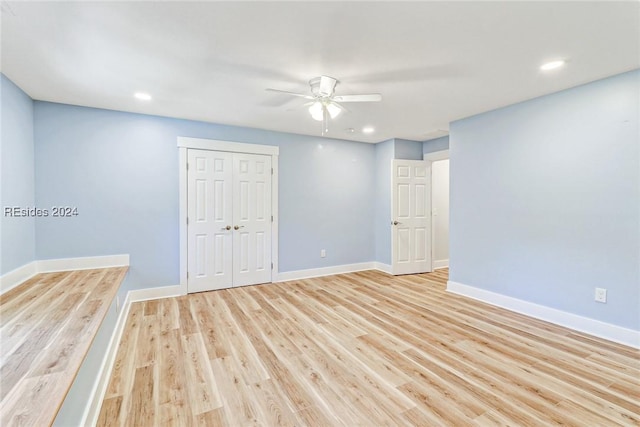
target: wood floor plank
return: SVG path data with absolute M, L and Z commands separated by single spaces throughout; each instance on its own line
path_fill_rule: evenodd
M 187 389 L 188 393 L 188 402 L 191 408 L 191 412 L 196 415 L 216 409 L 222 406 L 222 402 L 219 390 L 211 368 L 209 357 L 206 352 L 201 333 L 182 335 L 183 360 L 188 362 L 185 366 L 185 383 L 189 385 Z
M 138 427 L 153 426 L 157 425 L 156 418 L 156 407 L 154 395 L 156 392 L 154 377 L 154 365 L 147 365 L 135 369 L 132 392 L 131 393 L 131 404 L 124 425 L 128 427 Z
M 241 374 L 246 384 L 253 384 L 270 379 L 266 369 L 255 349 L 251 344 L 249 336 L 252 332 L 250 328 L 237 327 L 243 323 L 247 325 L 246 321 L 242 320 L 247 318 L 235 298 L 236 292 L 222 291 L 220 294 L 225 303 L 226 309 L 222 309 L 222 314 L 227 316 L 228 324 L 234 325 L 227 332 L 232 342 L 232 349 L 231 353 L 234 359 L 239 363 L 242 368 Z
M 139 333 L 143 319 L 143 303 L 139 302 L 131 305 L 122 336 L 114 363 L 109 383 L 105 397 L 107 398 L 125 395 L 129 393 L 134 375 L 136 358 L 131 356 L 135 354 L 138 344 L 138 339 Z M 139 346 L 143 346 L 142 342 Z
M 118 420 L 121 409 L 123 397 L 121 395 L 116 397 L 104 399 L 101 409 L 96 427 L 111 427 L 108 420 Z
M 214 410 L 210 411 L 197 415 L 195 424 L 194 425 L 198 427 L 211 427 L 228 425 L 229 424 L 224 417 L 223 410 L 220 408 Z M 184 424 L 178 424 L 181 425 L 186 425 Z
M 207 352 L 209 358 L 212 359 L 228 356 L 228 353 L 225 342 L 225 336 L 218 324 L 216 324 L 216 318 L 213 313 L 220 311 L 211 306 L 202 294 L 197 294 L 191 300 L 191 306 L 193 314 L 198 323 Z
M 160 332 L 161 334 L 169 331 L 179 329 L 180 325 L 179 314 L 179 310 L 177 302 L 175 299 L 164 299 L 159 301 L 159 311 L 158 315 L 160 323 Z
M 210 363 L 214 374 L 220 386 L 220 389 L 225 391 L 220 395 L 222 409 L 225 417 L 232 426 L 262 425 L 258 420 L 258 411 L 256 407 L 256 403 L 251 394 L 248 387 L 244 382 L 239 374 L 240 370 L 236 362 L 230 357 L 216 358 Z
M 273 380 L 269 379 L 252 385 L 249 390 L 250 394 L 254 397 L 258 413 L 258 418 L 262 424 L 269 426 L 283 426 L 292 427 L 296 426 L 296 419 L 294 413 L 286 400 L 282 398 L 281 394 L 273 384 Z
M 185 365 L 183 362 L 183 349 L 181 336 L 179 330 L 168 330 L 160 336 L 162 342 L 158 362 L 159 379 L 158 390 L 159 395 L 158 397 L 160 406 L 166 405 L 171 407 L 175 410 L 167 411 L 161 411 L 160 424 L 171 423 L 169 424 L 178 423 L 181 419 L 185 422 L 191 418 L 191 408 L 186 407 L 189 401 L 187 393 L 187 386 L 185 370 Z
M 640 425 L 640 351 L 446 292 L 447 269 L 432 273 L 394 277 L 381 272 L 369 271 L 189 295 L 161 301 L 132 310 L 117 357 L 117 363 L 99 420 L 107 425 L 123 425 L 146 421 L 132 413 L 137 410 L 160 425 L 371 426 L 421 426 Z M 142 360 L 154 375 L 136 368 L 128 386 L 122 375 Z M 158 340 L 154 358 L 148 348 L 132 351 L 137 346 L 156 346 L 148 337 Z M 148 398 L 134 392 L 146 389 Z

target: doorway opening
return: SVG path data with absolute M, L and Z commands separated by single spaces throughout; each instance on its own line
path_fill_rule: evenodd
M 434 270 L 449 267 L 449 157 L 449 150 L 443 150 L 441 151 L 424 154 L 424 160 L 431 160 L 432 174 L 432 178 L 431 182 L 432 188 L 431 194 L 432 198 L 432 265 Z

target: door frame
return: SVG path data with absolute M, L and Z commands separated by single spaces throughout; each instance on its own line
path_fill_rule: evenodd
M 431 163 L 442 160 L 449 160 L 450 158 L 449 149 L 442 150 L 423 154 L 423 160 L 428 161 Z M 434 259 L 433 254 L 435 251 L 435 222 L 433 219 L 433 199 L 431 203 L 432 208 L 431 235 L 432 256 L 431 257 L 431 270 L 435 272 L 434 265 Z M 433 195 L 433 173 L 431 168 L 432 177 L 431 175 L 431 195 Z
M 180 291 L 183 296 L 188 293 L 187 280 L 188 262 L 187 264 L 188 248 L 187 219 L 188 206 L 187 201 L 188 186 L 187 167 L 187 150 L 192 149 L 238 153 L 265 155 L 270 155 L 273 172 L 272 179 L 272 209 L 273 221 L 271 227 L 272 238 L 271 243 L 271 258 L 273 266 L 271 276 L 272 282 L 278 275 L 278 180 L 278 169 L 279 147 L 266 145 L 242 143 L 238 142 L 185 137 L 177 137 L 179 156 L 179 241 L 180 263 Z

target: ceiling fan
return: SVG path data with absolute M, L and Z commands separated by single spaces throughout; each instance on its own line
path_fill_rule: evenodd
M 313 77 L 309 82 L 311 94 L 305 94 L 269 88 L 265 90 L 269 91 L 282 93 L 310 100 L 305 106 L 309 106 L 309 113 L 314 120 L 323 122 L 323 135 L 328 129 L 327 123 L 329 118 L 333 119 L 339 115 L 341 111 L 346 109 L 339 103 L 360 102 L 378 102 L 382 100 L 382 95 L 378 93 L 368 94 L 335 95 L 335 87 L 340 82 L 336 79 L 328 76 Z

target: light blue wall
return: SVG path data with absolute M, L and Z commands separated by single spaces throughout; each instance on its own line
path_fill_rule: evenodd
M 63 205 L 77 207 L 79 216 L 63 219 L 45 218 L 37 221 L 37 259 L 46 259 L 127 253 L 131 255 L 131 267 L 124 289 L 175 285 L 179 283 L 178 178 L 177 136 L 185 136 L 280 146 L 279 172 L 280 272 L 370 261 L 374 258 L 373 213 L 374 208 L 375 150 L 374 145 L 183 120 L 42 102 L 35 102 L 36 200 L 39 206 Z M 326 249 L 327 258 L 320 258 L 320 249 Z
M 394 159 L 415 160 L 423 160 L 423 142 L 402 139 L 396 138 L 394 141 Z
M 370 144 L 282 134 L 274 134 L 274 139 L 279 141 L 280 151 L 280 224 L 280 271 L 287 271 L 372 261 L 374 257 L 374 218 L 372 214 L 374 209 L 375 147 Z M 326 258 L 319 258 L 321 249 L 326 249 Z M 259 132 L 253 141 L 257 142 L 261 139 Z
M 14 206 L 25 208 L 34 206 L 34 148 L 33 125 L 34 112 L 33 101 L 25 93 L 2 74 L 0 74 L 1 112 L 0 176 L 1 183 L 0 194 L 2 211 L 0 215 L 1 254 L 0 259 L 0 275 L 25 265 L 35 260 L 35 219 L 31 217 L 5 217 L 3 208 Z
M 455 122 L 451 124 L 451 169 L 450 280 L 624 327 L 640 330 L 640 189 L 639 138 L 640 71 L 634 71 Z M 604 304 L 594 302 L 595 287 L 608 288 L 608 302 Z
M 390 227 L 391 215 L 391 166 L 394 155 L 394 139 L 375 144 L 375 151 L 376 170 L 375 183 L 375 260 L 384 264 L 391 264 L 391 231 Z
M 449 136 L 446 136 L 434 139 L 425 141 L 422 144 L 423 154 L 446 150 L 449 149 Z

